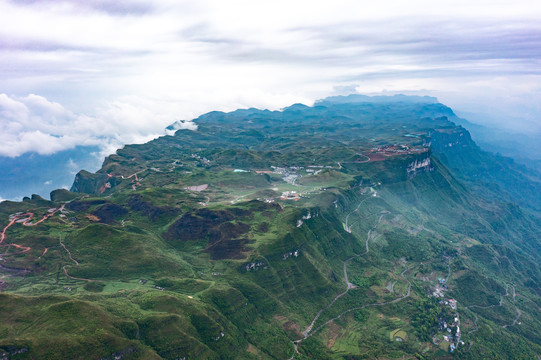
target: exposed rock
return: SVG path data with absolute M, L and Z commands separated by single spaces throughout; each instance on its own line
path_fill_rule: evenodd
M 50 193 L 50 197 L 52 201 L 68 201 L 72 200 L 81 196 L 80 194 L 74 193 L 69 191 L 65 189 L 56 189 L 58 190 L 54 190 Z
M 29 348 L 25 347 L 20 347 L 20 348 L 16 346 L 8 346 L 4 348 L 7 353 L 2 351 L 2 356 L 11 355 L 15 355 L 27 353 L 29 350 Z M 9 359 L 9 357 L 6 357 L 6 359 Z
M 220 331 L 220 334 L 216 337 L 214 337 L 214 341 L 218 341 L 219 340 L 226 335 L 224 333 L 223 331 Z
M 98 360 L 120 360 L 124 358 L 126 356 L 133 353 L 138 351 L 136 347 L 132 345 L 122 350 L 114 352 L 110 355 L 107 357 L 101 358 Z
M 299 255 L 301 250 L 297 249 L 288 252 L 282 255 L 282 260 L 285 260 L 289 258 L 289 257 L 293 257 L 297 258 Z
M 121 181 L 121 179 L 104 173 L 94 173 L 94 174 L 84 170 L 81 170 L 76 176 L 73 184 L 70 190 L 72 192 L 79 193 L 83 193 L 94 194 L 99 195 L 103 193 L 109 188 L 117 186 Z
M 265 262 L 263 261 L 257 261 L 255 262 L 247 263 L 243 265 L 242 266 L 242 270 L 243 268 L 246 272 L 253 271 L 257 271 L 262 268 L 266 268 L 267 266 Z
M 407 174 L 410 179 L 416 176 L 418 172 L 426 171 L 430 171 L 432 170 L 430 157 L 426 157 L 426 158 L 420 160 L 416 160 L 407 165 Z
M 308 213 L 302 216 L 300 220 L 299 218 L 297 221 L 297 225 L 295 226 L 299 227 L 303 224 L 305 220 L 308 220 L 312 218 L 312 217 L 316 217 L 319 216 L 319 212 L 317 210 L 313 212 L 309 211 L 308 212 Z

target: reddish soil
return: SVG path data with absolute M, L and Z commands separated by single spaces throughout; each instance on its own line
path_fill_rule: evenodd
M 370 158 L 370 162 L 381 161 L 387 160 L 385 159 L 388 158 L 384 155 L 379 153 L 370 153 L 368 157 Z
M 39 220 L 35 222 L 31 222 L 34 217 L 34 212 L 28 212 L 12 216 L 11 221 L 6 226 L 0 234 L 0 244 L 3 244 L 6 238 L 6 231 L 18 221 L 26 219 L 20 223 L 24 226 L 35 226 L 43 222 L 50 217 L 51 217 L 64 208 L 64 204 L 60 207 L 48 212 Z M 13 243 L 11 244 L 6 244 L 1 246 L 7 246 L 7 250 L 2 254 L 6 256 L 11 246 L 21 250 L 20 252 L 13 253 L 10 255 L 24 253 L 29 251 L 32 249 L 29 247 Z
M 328 336 L 327 347 L 329 349 L 333 347 L 336 341 L 336 340 L 341 333 L 341 328 L 333 322 L 329 324 L 329 332 L 327 336 Z
M 96 216 L 91 214 L 87 214 L 86 216 L 85 214 L 85 218 L 86 218 L 91 221 L 95 222 L 99 222 L 101 220 L 100 218 Z
M 73 280 L 78 280 L 85 281 L 89 282 L 93 280 L 82 278 L 72 277 L 74 276 L 69 275 L 66 269 L 67 266 L 71 266 L 70 265 L 66 265 L 62 267 L 62 268 L 64 272 L 67 277 Z
M 71 253 L 62 241 L 60 236 L 59 238 L 59 242 L 61 246 L 65 249 L 68 254 L 70 259 L 75 263 L 75 266 L 79 266 L 80 265 L 78 261 L 73 258 Z M 74 277 L 68 274 L 66 267 L 70 266 L 72 265 L 64 265 L 62 268 L 66 276 L 71 279 L 76 280 L 86 281 L 89 282 L 93 280 L 82 278 L 80 278 Z
M 47 253 L 49 248 L 45 248 L 43 252 L 38 258 L 39 259 L 45 255 Z
M 5 234 L 8 228 L 12 226 L 19 218 L 18 217 L 14 217 L 9 224 L 5 227 L 0 235 L 0 244 L 4 242 L 6 236 Z

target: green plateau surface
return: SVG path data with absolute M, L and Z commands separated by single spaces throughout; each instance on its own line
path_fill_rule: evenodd
M 195 119 L 197 130 L 181 130 L 142 145 L 128 145 L 107 158 L 98 173 L 78 172 L 71 190 L 54 190 L 49 201 L 35 195 L 20 202 L 1 202 L 0 210 L 0 359 L 497 359 L 539 359 L 541 355 L 541 241 L 541 175 L 502 157 L 480 150 L 465 129 L 455 124 L 452 110 L 430 98 L 391 98 L 385 101 L 362 97 L 327 98 L 311 107 L 296 104 L 279 111 L 248 109 L 228 113 L 212 112 Z

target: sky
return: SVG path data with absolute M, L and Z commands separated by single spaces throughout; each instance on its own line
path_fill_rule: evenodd
M 123 144 L 144 142 L 164 133 L 164 127 L 179 119 L 189 120 L 209 111 L 251 107 L 279 109 L 297 102 L 308 104 L 326 96 L 351 93 L 431 95 L 477 122 L 524 133 L 541 133 L 541 2 L 532 0 L 377 1 L 237 0 L 158 1 L 118 0 L 0 0 L 0 156 L 15 157 L 25 153 L 53 154 L 80 145 L 99 145 L 105 155 Z

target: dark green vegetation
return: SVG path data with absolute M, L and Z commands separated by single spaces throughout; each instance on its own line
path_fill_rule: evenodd
M 539 176 L 504 158 L 480 151 L 464 129 L 451 122 L 453 111 L 438 103 L 400 98 L 382 102 L 338 98 L 321 102 L 312 107 L 296 104 L 278 113 L 251 109 L 229 113 L 213 112 L 197 118 L 198 131 L 181 130 L 143 145 L 127 146 L 108 158 L 96 174 L 80 171 L 71 191 L 53 191 L 51 202 L 35 196 L 19 203 L 0 203 L 0 225 L 4 232 L 0 245 L 0 355 L 14 359 L 330 359 L 436 359 L 534 359 L 541 354 L 541 300 Z

